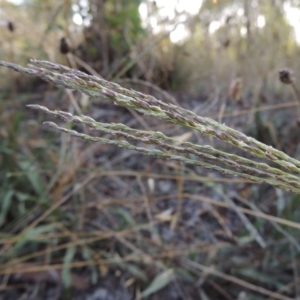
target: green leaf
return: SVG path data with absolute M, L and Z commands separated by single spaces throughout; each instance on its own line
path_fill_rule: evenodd
M 90 266 L 91 270 L 91 282 L 92 284 L 96 284 L 98 279 L 98 274 L 97 267 L 94 265 L 92 265 Z M 90 252 L 86 247 L 82 247 L 82 253 L 83 257 L 85 260 L 89 260 L 92 259 L 92 256 Z
M 274 286 L 278 289 L 282 288 L 283 286 L 283 284 L 282 284 L 276 279 L 275 278 L 268 275 L 249 268 L 245 268 L 238 271 L 239 274 L 249 278 L 257 282 L 268 284 L 272 284 Z
M 40 176 L 34 165 L 28 161 L 20 161 L 19 164 L 20 168 L 25 172 L 26 176 L 30 182 L 35 191 L 38 195 L 41 195 L 43 191 L 43 184 Z
M 19 192 L 18 193 L 17 191 L 16 196 L 18 200 L 23 202 L 31 198 L 31 196 L 27 194 Z
M 156 276 L 152 282 L 150 284 L 142 293 L 142 297 L 144 298 L 154 293 L 168 285 L 173 279 L 174 275 L 174 271 L 173 269 L 169 269 L 165 271 Z
M 76 252 L 76 248 L 77 247 L 73 246 L 67 249 L 64 259 L 64 265 L 62 271 L 62 279 L 64 284 L 67 288 L 71 286 L 72 280 L 70 265 L 74 258 L 74 256 Z
M 142 271 L 139 267 L 133 264 L 120 264 L 120 266 L 122 266 L 124 268 L 134 276 L 144 281 L 145 282 L 147 281 L 147 277 L 146 273 Z
M 28 231 L 22 236 L 20 238 L 14 245 L 10 250 L 5 253 L 5 256 L 9 257 L 10 256 L 16 255 L 17 251 L 24 247 L 25 243 L 26 243 L 30 240 L 34 240 L 34 238 L 38 235 L 48 232 L 53 232 L 53 231 L 57 226 L 58 228 L 58 224 L 50 224 L 48 225 L 40 226 L 32 229 Z M 49 242 L 48 238 L 47 240 L 38 240 L 37 243 L 42 243 Z
M 58 224 L 54 223 L 55 224 L 50 224 L 37 227 L 33 228 L 27 232 L 25 233 L 24 238 L 27 239 L 31 239 L 38 235 L 48 232 L 52 232 L 57 226 L 58 228 Z
M 133 225 L 135 222 L 130 213 L 126 210 L 121 207 L 120 207 L 116 209 L 116 213 L 118 213 L 125 221 L 127 223 L 130 225 Z
M 13 194 L 14 196 L 14 192 L 13 190 L 9 190 L 5 195 L 2 200 L 0 204 L 1 205 L 0 218 L 0 227 L 4 223 L 8 210 L 11 205 L 12 201 L 11 202 Z

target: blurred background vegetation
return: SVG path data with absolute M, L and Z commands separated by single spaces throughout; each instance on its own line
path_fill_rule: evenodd
M 141 115 L 99 99 L 93 99 L 74 91 L 56 88 L 38 79 L 0 68 L 0 299 L 204 299 L 300 299 L 300 282 L 298 266 L 300 249 L 299 232 L 300 196 L 265 185 L 256 185 L 237 178 L 229 178 L 204 169 L 152 158 L 106 145 L 88 143 L 45 130 L 41 125 L 44 115 L 26 108 L 26 104 L 34 103 L 79 114 L 86 114 L 102 122 L 120 122 L 136 128 L 158 130 L 183 141 L 227 147 L 221 143 Z M 295 77 L 295 86 L 300 87 L 297 78 L 300 68 L 300 1 L 294 0 L 197 0 L 184 1 L 116 0 L 0 0 L 0 59 L 24 65 L 32 58 L 48 60 L 66 65 L 157 97 L 162 100 L 185 107 L 201 115 L 213 118 L 243 132 L 296 158 L 300 157 L 295 91 L 278 81 L 278 71 L 283 68 L 293 69 Z

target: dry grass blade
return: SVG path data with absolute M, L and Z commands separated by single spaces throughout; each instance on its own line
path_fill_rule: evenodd
M 244 213 L 251 215 L 271 221 L 275 222 L 279 224 L 285 225 L 293 228 L 300 229 L 300 224 L 295 222 L 290 221 L 285 219 L 269 215 L 259 211 L 253 211 L 253 210 L 240 207 L 236 207 L 236 210 L 238 210 Z M 205 202 L 206 203 L 212 204 L 223 207 L 230 208 L 232 206 L 228 204 L 223 202 L 216 201 L 207 197 L 196 195 L 184 193 L 183 196 L 189 198 L 194 199 Z
M 211 274 L 226 280 L 242 286 L 246 288 L 266 296 L 272 297 L 272 299 L 287 300 L 291 300 L 293 299 L 282 295 L 278 293 L 273 292 L 266 289 L 247 282 L 245 281 L 230 275 L 225 274 L 210 267 L 207 267 L 198 263 L 190 261 L 191 260 L 186 259 L 182 259 L 182 262 L 185 266 L 194 270 L 198 270 L 202 272 L 207 272 Z

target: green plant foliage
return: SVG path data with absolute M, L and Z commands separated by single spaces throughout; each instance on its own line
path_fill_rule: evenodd
M 64 259 L 64 266 L 62 272 L 62 278 L 64 283 L 66 287 L 70 287 L 71 285 L 71 279 L 72 281 L 69 265 L 74 259 L 74 256 L 76 252 L 76 248 L 75 246 L 73 247 L 69 247 L 66 252 Z
M 174 270 L 172 269 L 168 269 L 157 275 L 150 284 L 142 293 L 142 297 L 145 298 L 163 288 L 166 286 L 173 280 L 174 276 Z
M 94 11 L 91 11 L 92 16 L 92 27 L 99 28 L 100 26 L 100 35 L 102 38 L 101 43 L 105 44 L 106 51 L 108 51 L 107 55 L 116 61 L 122 58 L 130 52 L 130 47 L 136 44 L 140 38 L 145 33 L 141 25 L 141 21 L 138 9 L 140 1 L 130 0 L 128 1 L 105 1 L 104 4 L 97 1 L 93 4 L 98 8 Z M 87 44 L 90 55 L 94 53 L 95 59 L 99 57 L 98 41 L 97 43 L 91 42 Z M 93 39 L 97 37 L 92 37 Z
M 1 195 L 0 193 L 1 200 L 2 198 L 1 205 L 0 222 L 0 227 L 1 227 L 5 220 L 7 213 L 9 209 L 12 204 L 12 198 L 14 194 L 14 192 L 13 190 L 9 190 L 5 192 L 5 195 Z

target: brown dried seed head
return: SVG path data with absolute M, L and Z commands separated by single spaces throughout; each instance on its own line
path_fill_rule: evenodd
M 230 99 L 237 102 L 241 100 L 242 96 L 243 85 L 243 81 L 239 76 L 232 81 L 230 86 L 228 95 Z
M 292 84 L 294 80 L 293 72 L 291 70 L 287 69 L 283 69 L 279 71 L 279 79 L 282 83 L 287 84 Z
M 229 47 L 231 42 L 230 39 L 226 39 L 223 43 L 223 47 L 226 48 L 228 48 Z
M 66 38 L 64 37 L 62 37 L 60 41 L 60 51 L 62 54 L 66 54 L 70 52 L 70 47 L 68 42 Z
M 7 27 L 10 32 L 14 32 L 15 27 L 13 23 L 14 22 L 9 21 L 8 20 Z

